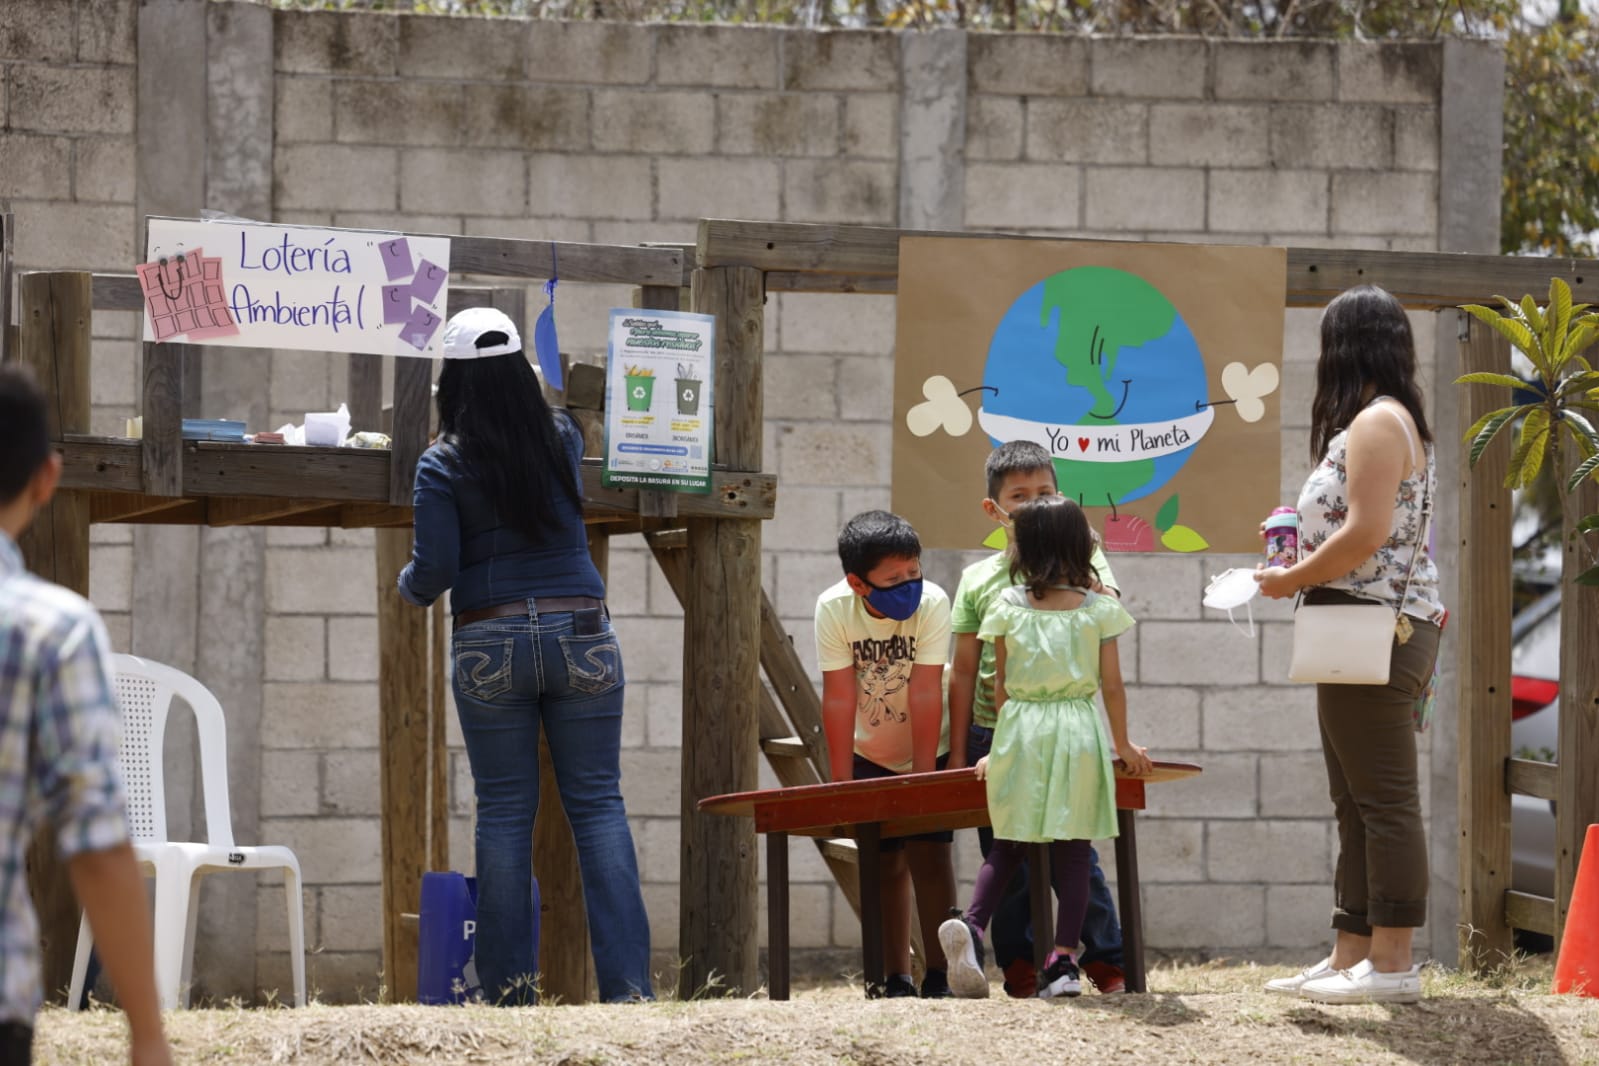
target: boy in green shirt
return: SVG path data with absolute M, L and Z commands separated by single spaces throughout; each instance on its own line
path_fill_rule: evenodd
M 996 719 L 994 696 L 996 663 L 993 645 L 977 639 L 983 617 L 1002 591 L 1014 584 L 1008 553 L 1001 551 L 964 569 L 952 607 L 951 628 L 955 638 L 949 682 L 950 767 L 974 765 L 991 747 Z M 985 465 L 987 495 L 981 503 L 985 514 L 1008 529 L 1010 512 L 1030 500 L 1059 493 L 1052 460 L 1047 450 L 1034 442 L 1010 441 L 991 451 Z M 1102 993 L 1123 991 L 1121 930 L 1096 852 L 1092 854 L 1089 910 L 1084 923 L 1083 971 Z M 1031 996 L 1036 978 L 1032 968 L 1025 880 L 1018 877 L 1018 887 L 996 913 L 992 929 L 997 963 L 1005 970 L 1007 991 L 1016 996 Z M 982 944 L 968 935 L 969 944 L 944 945 L 956 994 L 987 995 L 986 979 L 981 980 Z M 1102 590 L 1121 595 L 1110 567 L 1097 544 L 1092 561 Z M 986 857 L 994 836 L 987 826 L 979 828 L 980 848 Z

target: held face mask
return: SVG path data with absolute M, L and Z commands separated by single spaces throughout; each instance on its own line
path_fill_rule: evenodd
M 1248 629 L 1242 630 L 1249 638 L 1254 636 L 1252 612 L 1249 603 L 1259 592 L 1259 586 L 1253 570 L 1241 568 L 1232 568 L 1214 577 L 1207 586 L 1202 601 L 1206 607 L 1226 610 L 1233 625 L 1237 625 L 1233 612 L 1237 607 L 1244 606 L 1248 615 Z

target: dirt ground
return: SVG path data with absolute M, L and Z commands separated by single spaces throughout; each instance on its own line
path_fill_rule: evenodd
M 842 982 L 798 992 L 787 1004 L 751 999 L 668 1000 L 646 1005 L 523 1008 L 315 1005 L 304 1010 L 206 1009 L 169 1014 L 169 1034 L 179 1063 L 279 1063 L 350 1066 L 366 1063 L 530 1063 L 569 1066 L 672 1063 L 843 1064 L 862 1066 L 1076 1062 L 1376 1064 L 1599 1064 L 1599 1000 L 1548 995 L 1550 963 L 1534 961 L 1493 979 L 1476 980 L 1439 970 L 1424 978 L 1424 1003 L 1411 1007 L 1326 1007 L 1264 993 L 1262 982 L 1289 969 L 1217 963 L 1156 969 L 1147 996 L 1085 996 L 1072 1001 L 1011 1001 L 994 984 L 994 998 L 981 1001 L 865 1001 L 858 983 Z M 106 1009 L 76 1015 L 53 1009 L 41 1015 L 34 1058 L 42 1066 L 115 1063 L 126 1052 L 122 1016 Z

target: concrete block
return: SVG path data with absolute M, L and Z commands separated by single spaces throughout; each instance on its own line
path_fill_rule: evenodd
M 400 163 L 398 151 L 391 148 L 308 144 L 280 146 L 273 154 L 275 208 L 381 210 L 394 208 L 398 202 Z
M 612 620 L 623 651 L 625 672 L 628 680 L 672 682 L 680 682 L 682 678 L 682 623 L 676 620 L 646 617 L 619 617 Z
M 594 239 L 591 225 L 585 220 L 530 217 L 521 219 L 464 217 L 459 231 L 467 235 L 505 237 L 530 240 L 574 241 L 584 243 Z M 531 299 L 542 300 L 543 296 L 540 285 L 528 289 Z M 611 241 L 599 240 L 598 243 L 636 243 L 635 239 L 628 236 L 626 240 Z
M 618 550 L 613 546 L 608 562 L 607 589 L 607 603 L 613 616 L 644 615 L 648 613 L 648 600 L 647 596 L 649 557 L 647 552 L 636 550 Z
M 811 423 L 786 427 L 780 438 L 778 453 L 779 478 L 800 485 L 854 486 L 887 483 L 890 475 L 890 434 L 888 425 Z
M 135 196 L 135 143 L 131 138 L 105 137 L 101 138 L 78 138 L 73 143 L 73 198 L 80 201 L 99 201 L 132 204 Z
M 1242 685 L 1253 684 L 1259 676 L 1259 642 L 1242 637 L 1226 620 L 1218 621 L 1184 622 L 1151 621 L 1138 626 L 1141 642 L 1140 677 L 1144 683 Z
M 1443 69 L 1442 42 L 1349 42 L 1338 45 L 1338 99 L 1342 101 L 1408 104 L 1433 104 L 1438 101 Z
M 268 748 L 330 748 L 370 746 L 378 735 L 378 694 L 376 685 L 347 683 L 304 683 L 266 682 L 263 687 L 262 744 Z
M 857 158 L 893 160 L 899 157 L 899 98 L 893 93 L 854 93 L 844 97 L 844 120 L 842 144 L 844 155 Z
M 449 838 L 449 865 L 452 869 L 471 876 L 475 871 L 475 828 L 472 818 L 452 818 L 449 822 L 448 834 Z
M 1197 39 L 1127 39 L 1106 37 L 1090 40 L 1090 59 L 1092 91 L 1095 96 L 1119 96 L 1164 99 L 1202 98 L 1205 94 L 1209 56 L 1207 42 Z
M 1329 797 L 1324 757 L 1319 751 L 1274 753 L 1260 759 L 1260 803 L 1262 816 L 1288 818 L 1324 818 L 1330 815 L 1332 807 Z
M 593 145 L 598 151 L 684 155 L 707 154 L 712 151 L 715 137 L 715 110 L 712 100 L 698 92 L 660 92 L 621 90 L 598 90 L 593 95 L 592 111 Z
M 1383 107 L 1340 104 L 1320 105 L 1278 105 L 1271 108 L 1271 160 L 1274 166 L 1285 169 L 1306 169 L 1310 168 L 1387 170 L 1392 166 L 1393 112 Z
M 837 362 L 834 357 L 825 355 L 782 355 L 763 361 L 764 414 L 767 419 L 832 419 L 837 417 L 838 407 L 835 398 L 838 383 Z
M 126 524 L 96 524 L 90 526 L 90 541 L 91 549 L 96 546 L 112 544 L 119 545 L 133 544 L 133 526 Z
M 681 620 L 683 616 L 683 608 L 664 573 L 655 562 L 652 556 L 645 555 L 650 614 L 660 619 Z
M 267 547 L 319 547 L 327 544 L 328 530 L 306 527 L 267 527 Z
M 1024 128 L 1023 104 L 1020 99 L 1002 96 L 975 95 L 968 98 L 967 109 L 965 156 L 968 161 L 1013 160 L 1020 158 L 1023 144 Z
M 1202 702 L 1204 745 L 1207 750 L 1309 751 L 1319 749 L 1320 741 L 1316 717 L 1316 699 L 1313 685 L 1234 687 L 1207 691 Z
M 1159 752 L 1161 758 L 1195 763 L 1203 767 L 1203 772 L 1197 776 L 1167 785 L 1152 786 L 1148 791 L 1148 813 L 1154 818 L 1254 818 L 1258 811 L 1257 796 L 1258 756 L 1250 754 L 1168 751 Z
M 0 133 L 0 196 L 47 199 L 62 195 L 63 178 L 71 173 L 73 143 L 69 138 L 18 133 Z
M 851 31 L 793 32 L 784 34 L 781 46 L 783 62 L 783 88 L 814 90 L 894 90 L 899 87 L 898 46 L 896 35 L 879 31 Z
M 131 408 L 138 402 L 140 383 L 138 349 L 126 340 L 94 339 L 91 344 L 91 362 L 90 381 L 91 403 L 96 406 L 115 406 Z
M 1213 229 L 1246 232 L 1270 231 L 1283 233 L 1326 232 L 1328 215 L 1328 174 L 1318 171 L 1292 170 L 1231 170 L 1215 169 L 1209 173 L 1209 226 Z
M 649 686 L 644 717 L 644 744 L 653 749 L 662 750 L 681 749 L 683 737 L 682 718 L 682 689 L 680 684 L 658 684 Z
M 815 949 L 831 947 L 832 907 L 834 888 L 829 884 L 794 885 L 790 886 L 789 921 L 790 946 L 794 949 Z M 761 944 L 769 944 L 768 910 L 763 905 L 759 910 L 758 936 Z
M 463 87 L 452 84 L 337 79 L 331 82 L 333 101 L 335 137 L 338 142 L 406 146 L 441 146 L 461 143 L 464 124 Z M 461 168 L 463 172 L 470 172 L 469 164 Z
M 136 339 L 142 337 L 142 316 L 139 312 L 98 310 L 94 314 L 91 326 L 93 338 Z
M 319 919 L 317 945 L 322 951 L 381 951 L 383 940 L 381 885 L 364 884 L 347 886 L 327 886 L 320 890 Z
M 401 14 L 397 19 L 397 72 L 403 78 L 458 79 L 466 76 L 478 81 L 520 81 L 524 78 L 523 57 L 528 36 L 528 24 L 520 20 L 507 18 L 439 17 Z
M 1258 106 L 1209 104 L 1155 104 L 1150 109 L 1149 149 L 1151 162 L 1160 165 L 1213 165 L 1233 167 L 1261 166 L 1268 162 L 1268 108 Z
M 275 69 L 280 72 L 299 73 L 331 73 L 346 76 L 387 76 L 396 73 L 400 20 L 389 15 L 348 12 L 313 12 L 277 10 L 274 26 Z
M 380 824 L 377 818 L 262 818 L 261 837 L 291 848 L 299 859 L 305 883 L 309 885 L 344 884 L 370 884 L 381 869 Z
M 460 136 L 466 145 L 534 151 L 581 151 L 590 148 L 589 118 L 590 97 L 588 92 L 580 89 L 480 84 L 467 84 L 462 88 L 464 120 Z M 448 138 L 430 143 L 451 143 Z
M 274 109 L 275 139 L 280 145 L 298 142 L 326 142 L 334 139 L 333 123 L 334 87 L 342 83 L 319 77 L 292 77 L 280 73 L 274 80 L 275 100 Z
M 1261 681 L 1266 684 L 1288 684 L 1287 671 L 1291 662 L 1293 627 L 1290 622 L 1270 623 L 1260 627 L 1262 654 L 1262 672 Z
M 839 512 L 839 493 L 834 489 L 794 488 L 782 487 L 778 494 L 775 517 L 764 524 L 762 534 L 762 549 L 772 553 L 813 550 L 830 546 L 834 543 L 841 523 Z
M 837 295 L 784 293 L 776 316 L 783 341 L 782 349 L 786 354 L 803 352 L 881 355 L 893 351 L 895 327 L 895 302 L 892 296 Z
M 1165 750 L 1198 748 L 1200 740 L 1200 694 L 1193 688 L 1158 685 L 1133 686 L 1128 693 L 1129 730 L 1136 742 L 1158 753 Z
M 1081 169 L 1055 164 L 1006 163 L 972 163 L 967 166 L 965 185 L 965 218 L 967 226 L 974 228 L 1023 228 L 1036 227 L 1072 230 L 1081 226 L 1080 204 L 1082 183 Z
M 1164 885 L 1150 884 L 1143 886 L 1146 943 L 1152 948 L 1160 950 L 1239 948 L 1262 945 L 1265 941 L 1265 887 L 1242 885 L 1181 884 Z
M 1267 884 L 1266 889 L 1266 941 L 1269 946 L 1315 949 L 1329 943 L 1331 936 L 1328 926 L 1334 902 L 1334 894 L 1330 885 L 1297 885 Z
M 131 639 L 132 625 L 131 613 L 102 612 L 102 619 L 105 624 L 110 647 L 113 652 L 129 653 L 132 649 Z
M 373 614 L 376 610 L 376 587 L 369 554 L 357 549 L 268 549 L 266 566 L 268 610 L 275 613 L 302 613 Z
M 1200 602 L 1204 581 L 1205 561 L 1199 558 L 1173 554 L 1116 554 L 1109 560 L 1126 609 L 1141 623 L 1164 619 L 1195 619 L 1203 616 Z
M 838 378 L 838 404 L 840 416 L 849 420 L 888 421 L 892 419 L 893 359 L 886 355 L 843 358 L 839 359 Z
M 764 27 L 667 24 L 659 27 L 656 83 L 660 85 L 686 85 L 710 87 L 759 89 L 777 87 L 780 69 L 778 47 L 781 32 Z
M 1207 828 L 1207 874 L 1211 881 L 1232 882 L 1311 883 L 1326 884 L 1333 873 L 1328 862 L 1326 821 L 1280 820 L 1248 820 L 1244 821 L 1212 821 Z
M 265 817 L 312 816 L 320 814 L 320 760 L 317 752 L 302 750 L 264 750 L 261 754 L 261 785 L 260 814 Z
M 968 83 L 970 92 L 1004 94 L 1029 97 L 1052 96 L 1085 96 L 1089 90 L 1089 50 L 1087 40 L 1079 37 L 1028 33 L 970 33 L 968 37 L 969 74 Z
M 1205 822 L 1197 820 L 1146 818 L 1139 821 L 1137 832 L 1140 880 L 1145 884 L 1205 881 Z M 1111 856 L 1102 854 L 1102 859 L 1108 860 Z
M 256 952 L 287 952 L 289 948 L 286 896 L 281 883 L 262 880 L 257 884 L 255 910 Z M 301 899 L 301 911 L 308 951 L 315 946 L 321 893 L 314 891 L 305 891 L 302 886 Z M 285 980 L 283 987 L 288 990 L 287 1001 L 292 1002 L 292 982 Z M 284 971 L 285 979 L 289 976 L 288 967 L 285 963 Z
M 135 214 L 131 205 L 80 204 L 59 202 L 19 201 L 10 204 L 18 220 L 15 236 L 14 259 L 17 269 L 106 270 L 125 270 L 136 254 L 134 244 Z
M 641 882 L 678 882 L 681 870 L 681 848 L 680 821 L 679 817 L 661 817 L 639 818 L 630 818 L 638 859 Z
M 1028 99 L 1027 107 L 1025 158 L 1034 161 L 1059 161 L 1079 163 L 1143 163 L 1148 161 L 1150 148 L 1149 109 L 1145 104 L 1083 98 L 1054 99 Z
M 377 681 L 379 672 L 378 637 L 377 618 L 370 616 L 356 617 L 336 617 L 327 619 L 327 662 L 329 679 L 336 681 Z
M 893 163 L 848 160 L 791 160 L 784 165 L 784 221 L 880 224 L 891 224 L 895 221 L 898 201 L 897 170 Z
M 680 920 L 680 899 L 679 886 L 675 883 L 652 883 L 643 886 L 643 896 L 650 929 L 650 942 L 654 951 L 676 952 L 678 948 Z
M 133 575 L 133 550 L 131 546 L 118 546 L 100 545 L 93 550 L 93 563 L 89 577 L 89 600 L 100 609 L 110 611 L 129 611 L 132 605 Z
M 264 681 L 322 681 L 326 676 L 325 643 L 325 620 L 318 616 L 287 616 L 269 615 L 264 621 L 265 652 L 264 657 Z
M 323 802 L 325 813 L 346 816 L 370 815 L 375 816 L 382 814 L 380 795 L 380 763 L 378 749 L 369 747 L 326 752 L 323 756 Z
M 675 819 L 680 816 L 681 770 L 680 752 L 675 751 L 624 751 L 621 755 L 621 783 L 626 807 L 631 817 L 654 817 Z
M 836 884 L 830 887 L 831 899 L 831 942 L 833 947 L 859 950 L 861 943 L 860 923 L 852 907 L 840 888 Z M 969 894 L 956 897 L 962 899 L 969 898 Z
M 15 0 L 8 5 L 6 21 L 0 27 L 0 59 L 58 63 L 72 61 L 75 51 L 72 10 L 62 8 L 58 0 Z
M 840 102 L 837 96 L 815 93 L 722 94 L 715 97 L 717 137 L 717 150 L 720 154 L 778 156 L 835 156 L 839 151 Z
M 401 154 L 400 206 L 403 211 L 522 216 L 527 210 L 527 176 L 522 153 L 513 151 L 422 149 Z
M 696 239 L 697 223 L 684 220 L 660 220 L 662 221 L 594 222 L 591 240 L 596 243 L 629 244 L 644 242 L 673 243 L 694 245 Z M 772 350 L 776 332 L 769 323 L 765 333 L 766 350 Z M 769 308 L 775 298 L 768 295 Z
M 648 160 L 642 156 L 627 158 L 612 156 L 529 154 L 528 159 L 530 212 L 538 216 L 595 219 L 647 219 L 653 217 L 652 175 Z
M 1333 99 L 1337 52 L 1335 46 L 1327 42 L 1274 40 L 1270 41 L 1218 41 L 1212 45 L 1214 60 L 1214 95 L 1219 100 L 1239 99 L 1252 101 L 1323 100 Z
M 578 22 L 536 20 L 530 24 L 524 60 L 525 77 L 532 82 L 584 82 L 599 85 L 644 84 L 651 80 L 658 27 L 644 24 L 613 22 Z
M 777 594 L 775 602 L 779 615 L 785 618 L 804 618 L 809 621 L 801 628 L 789 630 L 796 647 L 809 644 L 814 653 L 814 627 L 809 620 L 813 619 L 817 597 L 826 589 L 838 582 L 844 576 L 835 547 L 838 530 L 834 529 L 831 541 L 822 541 L 813 545 L 810 551 L 785 553 L 777 562 Z
M 1357 232 L 1396 235 L 1432 236 L 1437 232 L 1438 220 L 1437 195 L 1438 174 L 1426 172 L 1338 173 L 1333 175 L 1331 223 L 1333 233 Z
M 658 185 L 658 217 L 689 220 L 712 216 L 759 219 L 774 218 L 779 214 L 780 166 L 776 161 L 761 159 L 677 159 L 663 158 L 657 161 Z
M 77 10 L 77 60 L 83 63 L 134 64 L 137 60 L 137 40 L 138 6 L 137 0 L 100 0 L 96 3 L 83 5 Z
M 448 756 L 447 772 L 449 780 L 449 814 L 471 816 L 475 806 L 475 787 L 468 756 L 464 751 L 451 751 Z

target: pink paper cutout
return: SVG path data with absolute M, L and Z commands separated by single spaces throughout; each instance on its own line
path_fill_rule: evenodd
M 416 275 L 411 284 L 411 291 L 416 298 L 426 303 L 433 304 L 438 292 L 447 277 L 447 272 L 441 267 L 424 258 L 417 267 Z
M 402 237 L 378 244 L 389 281 L 393 281 L 411 276 L 414 272 L 413 258 L 406 238 Z
M 176 256 L 138 265 L 136 269 L 145 298 L 147 315 L 157 341 L 167 341 L 184 333 L 191 341 L 238 334 L 239 330 L 226 305 L 220 257 L 204 257 L 201 249 L 193 249 Z

